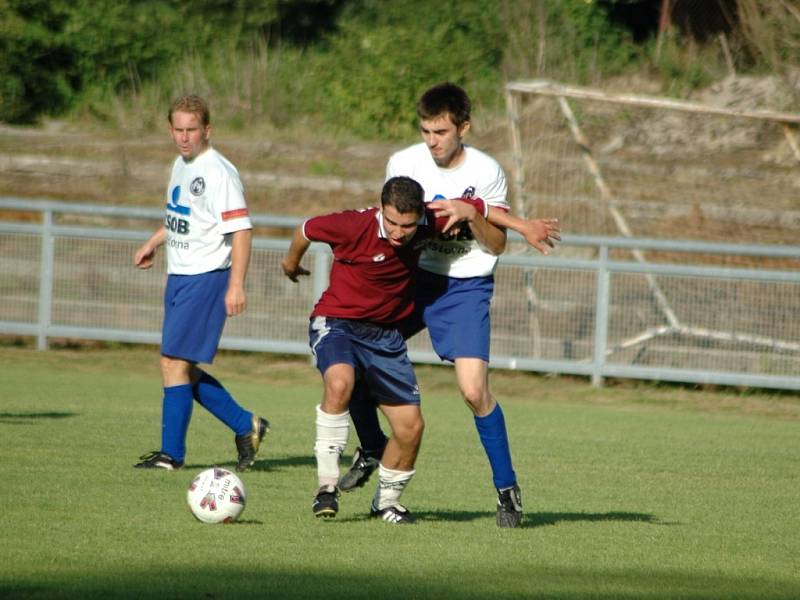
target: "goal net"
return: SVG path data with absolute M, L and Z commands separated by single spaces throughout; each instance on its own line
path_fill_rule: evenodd
M 528 217 L 558 217 L 563 234 L 683 241 L 684 250 L 613 250 L 609 258 L 647 264 L 655 263 L 800 271 L 800 260 L 795 256 L 757 256 L 746 245 L 797 245 L 800 238 L 800 149 L 795 132 L 800 115 L 760 109 L 764 94 L 747 95 L 744 81 L 726 81 L 727 103 L 687 102 L 649 96 L 612 93 L 543 81 L 507 83 L 506 96 L 511 132 L 511 194 L 514 211 Z M 797 284 L 696 276 L 669 276 L 643 272 L 611 274 L 606 359 L 611 363 L 647 365 L 670 368 L 790 374 L 800 366 L 800 303 Z M 539 269 L 526 275 L 528 314 L 537 331 L 550 330 L 556 339 L 552 352 L 568 347 L 571 354 L 588 357 L 592 351 L 589 336 L 597 309 L 591 286 L 557 291 L 547 283 L 559 277 L 557 270 Z M 580 258 L 595 258 L 597 246 L 563 244 L 557 255 Z M 686 241 L 740 244 L 743 252 L 710 253 L 699 243 L 687 251 Z M 517 252 L 531 251 L 519 243 Z M 562 332 L 552 330 L 560 322 Z

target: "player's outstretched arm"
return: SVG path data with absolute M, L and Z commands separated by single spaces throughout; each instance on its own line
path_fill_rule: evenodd
M 514 230 L 524 237 L 530 245 L 545 255 L 549 255 L 549 249 L 554 247 L 554 241 L 560 241 L 560 231 L 558 219 L 549 218 L 543 219 L 522 219 L 496 207 L 490 206 L 488 212 L 487 220 L 494 225 Z
M 141 269 L 148 269 L 152 267 L 157 249 L 164 244 L 166 237 L 166 228 L 162 226 L 136 251 L 133 260 L 135 266 Z
M 286 255 L 281 262 L 281 266 L 286 276 L 294 282 L 297 282 L 299 276 L 309 275 L 311 273 L 299 264 L 310 245 L 310 241 L 305 236 L 303 232 L 303 226 L 299 225 L 295 230 L 292 241 Z
M 488 221 L 478 209 L 475 203 L 479 204 L 483 209 L 483 200 L 477 199 L 453 199 L 449 200 L 437 200 L 429 203 L 428 208 L 434 211 L 435 217 L 446 217 L 450 218 L 443 228 L 444 233 L 449 231 L 458 223 L 466 223 L 469 227 L 477 241 L 491 254 L 498 255 L 502 253 L 505 248 L 506 238 L 505 230 Z
M 237 231 L 232 234 L 231 269 L 228 287 L 225 298 L 226 316 L 235 316 L 242 313 L 246 306 L 245 281 L 251 254 L 252 232 L 251 228 Z

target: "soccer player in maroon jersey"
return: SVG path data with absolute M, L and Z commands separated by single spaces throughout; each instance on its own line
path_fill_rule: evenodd
M 400 496 L 415 472 L 414 467 L 424 427 L 420 406 L 419 388 L 403 337 L 396 326 L 413 311 L 412 277 L 423 247 L 433 231 L 433 214 L 426 215 L 423 188 L 410 177 L 394 177 L 385 182 L 381 195 L 381 207 L 359 211 L 351 210 L 307 219 L 296 231 L 282 266 L 285 274 L 293 281 L 309 272 L 299 264 L 311 241 L 324 242 L 331 246 L 334 258 L 328 287 L 312 311 L 309 332 L 310 345 L 324 384 L 323 401 L 316 407 L 316 436 L 315 451 L 319 486 L 311 509 L 317 517 L 334 517 L 338 511 L 339 459 L 346 445 L 349 431 L 349 401 L 357 381 L 367 385 L 389 423 L 392 431 L 379 465 L 379 483 L 371 504 L 370 515 L 390 523 L 405 524 L 415 522 L 411 513 L 399 503 Z M 468 200 L 480 212 L 486 211 L 482 199 Z

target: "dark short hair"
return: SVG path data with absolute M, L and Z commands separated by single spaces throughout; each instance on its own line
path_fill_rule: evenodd
M 398 213 L 405 214 L 411 213 L 421 216 L 424 214 L 425 207 L 424 202 L 424 192 L 422 186 L 412 178 L 404 176 L 393 177 L 386 181 L 381 192 L 381 203 L 382 207 L 391 206 L 396 209 Z
M 210 124 L 210 111 L 207 103 L 200 97 L 196 95 L 190 94 L 184 95 L 174 100 L 170 106 L 168 114 L 168 120 L 172 125 L 172 117 L 175 112 L 183 112 L 197 115 L 204 127 Z
M 455 125 L 459 126 L 465 122 L 470 121 L 471 102 L 466 92 L 459 86 L 450 82 L 444 82 L 429 88 L 420 98 L 417 104 L 417 114 L 420 119 L 430 120 L 448 114 Z

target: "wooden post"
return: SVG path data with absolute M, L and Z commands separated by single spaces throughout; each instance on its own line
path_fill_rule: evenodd
M 522 155 L 521 140 L 519 126 L 519 104 L 512 91 L 506 88 L 505 96 L 511 136 L 514 196 L 514 210 L 517 215 L 524 218 L 526 214 L 524 198 L 524 185 L 525 173 Z M 535 212 L 532 208 L 531 213 Z
M 571 130 L 573 137 L 580 148 L 584 161 L 600 192 L 620 233 L 626 237 L 634 237 L 626 220 L 617 206 L 612 194 L 592 153 L 588 140 L 584 135 L 572 110 L 565 97 L 558 95 L 558 102 Z M 657 304 L 671 327 L 679 327 L 680 323 L 658 283 L 653 275 L 646 273 L 645 278 L 653 294 Z M 644 253 L 639 248 L 633 248 L 631 251 L 637 262 L 645 263 L 646 259 Z
M 670 0 L 662 0 L 659 17 L 659 22 L 655 57 L 657 61 L 660 57 L 660 55 L 664 37 L 671 28 L 671 4 Z

